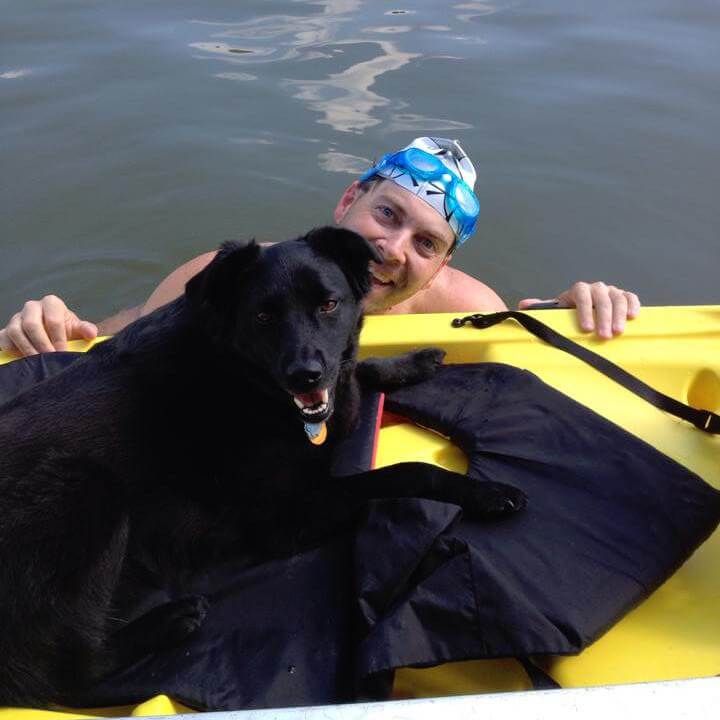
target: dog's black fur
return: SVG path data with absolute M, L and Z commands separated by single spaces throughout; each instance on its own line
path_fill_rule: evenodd
M 115 614 L 136 566 L 151 567 L 154 572 L 180 574 L 229 557 L 261 559 L 273 553 L 292 551 L 303 536 L 314 538 L 365 497 L 421 496 L 457 502 L 477 516 L 496 516 L 521 508 L 525 500 L 517 490 L 493 483 L 478 483 L 438 468 L 418 468 L 412 483 L 370 473 L 359 483 L 328 482 L 331 448 L 353 425 L 358 405 L 355 353 L 362 320 L 361 301 L 369 288 L 368 261 L 379 260 L 370 244 L 350 231 L 323 227 L 295 240 L 268 247 L 226 243 L 209 266 L 189 282 L 184 296 L 138 321 L 111 340 L 101 344 L 64 371 L 0 407 L 0 705 L 42 706 L 64 699 L 100 675 L 168 644 L 179 642 L 200 624 L 209 608 L 203 598 L 191 597 L 152 609 L 147 615 L 125 626 Z M 420 379 L 431 373 L 443 354 L 430 349 L 394 361 L 374 361 L 364 370 L 375 382 L 396 384 Z M 328 417 L 329 440 L 319 447 L 310 443 L 302 427 L 309 411 L 315 421 Z M 328 389 L 328 407 L 313 412 L 297 407 L 292 396 L 316 401 L 322 388 Z

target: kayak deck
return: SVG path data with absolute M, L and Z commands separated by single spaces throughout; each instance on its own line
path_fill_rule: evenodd
M 502 362 L 530 370 L 549 384 L 621 426 L 704 478 L 709 483 L 720 490 L 720 440 L 656 409 L 579 360 L 541 342 L 512 321 L 484 330 L 451 327 L 452 314 L 367 317 L 361 340 L 361 356 L 390 355 L 433 344 L 447 350 L 446 362 Z M 573 688 L 715 676 L 720 672 L 720 572 L 720 530 L 716 532 L 673 577 L 595 643 L 578 656 L 544 659 L 543 666 L 564 688 Z M 624 336 L 609 343 L 578 331 L 573 311 L 556 310 L 530 313 L 555 329 L 614 362 L 662 392 L 691 405 L 720 413 L 720 306 L 645 307 L 637 320 L 630 322 Z M 395 696 L 417 698 L 526 689 L 530 687 L 526 674 L 514 660 L 484 660 L 450 664 L 428 669 L 407 669 L 397 672 Z M 407 460 L 422 460 L 463 472 L 466 462 L 462 452 L 440 436 L 394 418 L 387 418 L 380 432 L 376 463 L 377 467 Z M 655 692 L 639 690 L 646 713 L 648 697 L 664 698 L 665 688 L 675 697 L 683 696 L 686 687 L 698 688 L 698 699 L 708 692 L 717 704 L 720 680 L 670 684 Z M 137 715 L 182 713 L 184 708 L 161 696 L 136 708 Z M 0 711 L 0 718 L 30 718 L 69 717 L 64 713 L 9 709 Z M 568 708 L 582 699 L 584 716 L 603 694 L 573 696 L 560 692 Z M 240 712 L 242 718 L 301 717 L 297 710 Z M 526 717 L 533 717 L 532 703 L 551 712 L 541 693 L 532 693 L 533 701 L 517 696 Z M 129 715 L 129 708 L 90 711 L 85 717 Z M 405 706 L 405 716 L 422 717 L 426 706 L 421 702 Z M 321 709 L 324 717 L 344 717 L 342 707 Z M 377 706 L 378 717 L 395 717 L 395 711 Z M 462 716 L 469 708 L 455 704 L 451 713 Z M 71 343 L 71 349 L 87 349 L 90 343 Z M 681 707 L 697 709 L 708 706 L 687 702 Z M 0 364 L 13 358 L 7 353 L 0 353 Z M 660 698 L 658 708 L 673 706 Z M 624 699 L 615 711 L 628 709 Z M 312 711 L 304 708 L 302 717 L 312 717 Z M 432 713 L 446 712 L 435 704 Z M 506 713 L 510 705 L 495 705 Z M 79 711 L 70 711 L 69 716 L 80 717 Z M 678 707 L 672 716 L 683 717 Z M 208 716 L 229 717 L 225 712 Z M 392 705 L 398 711 L 403 703 Z

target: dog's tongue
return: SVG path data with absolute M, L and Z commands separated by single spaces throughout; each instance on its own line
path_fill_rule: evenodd
M 302 404 L 305 407 L 311 407 L 328 401 L 328 390 L 315 390 L 308 393 L 302 393 L 294 395 L 295 400 Z
M 319 404 L 323 399 L 323 395 L 322 391 L 317 390 L 309 393 L 304 393 L 295 395 L 305 406 Z

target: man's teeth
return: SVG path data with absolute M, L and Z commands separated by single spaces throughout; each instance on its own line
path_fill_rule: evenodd
M 392 284 L 392 280 L 386 280 L 373 273 L 372 275 L 373 279 L 380 283 L 381 284 L 385 285 Z

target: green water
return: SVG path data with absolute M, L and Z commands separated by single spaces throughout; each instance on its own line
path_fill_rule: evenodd
M 720 5 L 714 0 L 635 0 L 631 2 L 397 2 L 350 0 L 215 2 L 5 0 L 0 2 L 0 315 L 3 322 L 25 299 L 55 291 L 88 317 L 95 319 L 144 299 L 163 275 L 185 260 L 233 236 L 281 240 L 328 221 L 337 196 L 370 159 L 423 133 L 458 138 L 477 164 L 482 212 L 478 235 L 456 256 L 456 265 L 490 283 L 510 304 L 527 295 L 552 295 L 578 279 L 605 279 L 637 290 L 647 304 L 717 303 L 719 266 Z

